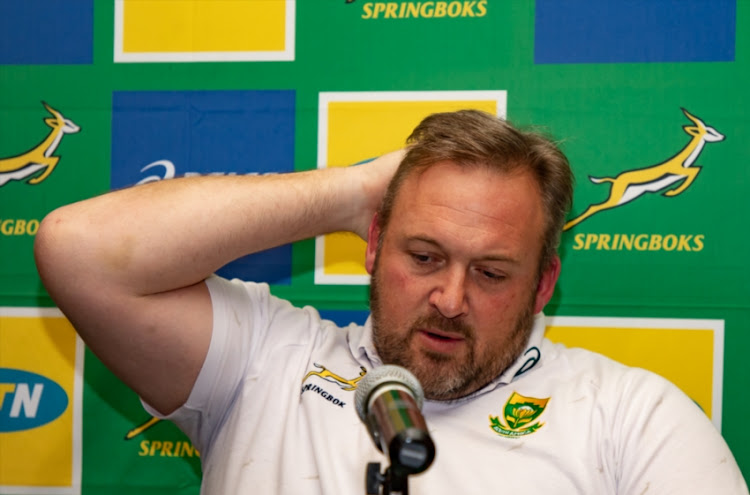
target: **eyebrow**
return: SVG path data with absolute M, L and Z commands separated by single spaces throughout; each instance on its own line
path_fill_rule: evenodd
M 434 239 L 424 235 L 414 235 L 416 236 L 411 236 L 406 239 L 406 243 L 415 242 L 423 242 L 434 246 L 442 251 L 446 250 L 441 243 Z M 503 255 L 487 255 L 476 258 L 480 261 L 496 261 L 510 263 L 517 266 L 521 261 L 511 257 Z

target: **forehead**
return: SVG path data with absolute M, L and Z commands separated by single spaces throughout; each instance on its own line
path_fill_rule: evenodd
M 530 249 L 533 245 L 541 245 L 544 222 L 544 214 L 539 187 L 530 172 L 501 172 L 482 165 L 460 166 L 450 162 L 439 162 L 421 172 L 413 174 L 405 179 L 395 201 L 389 227 L 404 235 L 421 234 L 445 236 L 446 241 L 473 243 L 483 245 L 503 245 L 508 248 Z

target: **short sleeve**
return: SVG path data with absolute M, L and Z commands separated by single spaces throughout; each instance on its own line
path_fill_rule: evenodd
M 273 300 L 266 284 L 249 283 L 212 276 L 206 282 L 211 296 L 213 315 L 212 335 L 207 355 L 190 395 L 185 404 L 169 415 L 163 416 L 144 402 L 145 409 L 154 416 L 173 421 L 193 442 L 203 454 L 210 446 L 213 438 L 224 419 L 224 415 L 229 411 L 244 377 L 246 367 L 257 352 L 258 342 L 264 335 L 268 326 L 269 306 Z

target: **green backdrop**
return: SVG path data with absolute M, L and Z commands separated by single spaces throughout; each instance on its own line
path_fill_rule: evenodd
M 637 171 L 629 185 L 646 184 L 649 169 L 670 161 L 679 165 L 657 176 L 680 173 L 680 167 L 702 167 L 692 183 L 676 196 L 663 195 L 688 179 L 659 186 L 626 204 L 606 209 L 564 232 L 562 243 L 563 273 L 547 314 L 551 316 L 722 322 L 708 351 L 715 369 L 705 377 L 709 387 L 720 385 L 720 427 L 746 478 L 750 475 L 750 435 L 746 426 L 750 377 L 746 357 L 750 347 L 750 266 L 747 255 L 747 191 L 750 186 L 750 122 L 745 107 L 750 79 L 750 1 L 603 2 L 507 0 L 445 2 L 333 0 L 237 0 L 200 6 L 200 2 L 83 1 L 61 9 L 62 2 L 10 0 L 0 8 L 0 124 L 0 307 L 0 370 L 21 370 L 51 377 L 68 392 L 67 412 L 47 424 L 67 418 L 69 435 L 42 430 L 48 426 L 19 427 L 6 416 L 23 380 L 10 372 L 1 375 L 0 444 L 0 493 L 156 493 L 197 493 L 200 476 L 199 457 L 187 440 L 169 423 L 157 423 L 139 433 L 132 431 L 149 420 L 134 394 L 111 375 L 91 353 L 68 360 L 71 369 L 45 372 L 33 343 L 22 347 L 15 335 L 33 330 L 54 340 L 49 322 L 61 316 L 34 309 L 54 307 L 36 273 L 32 250 L 37 223 L 54 208 L 128 184 L 126 176 L 147 177 L 140 169 L 152 161 L 172 159 L 159 149 L 184 149 L 183 160 L 175 163 L 178 175 L 200 165 L 228 174 L 271 171 L 244 167 L 259 157 L 243 148 L 241 120 L 248 116 L 262 126 L 267 116 L 254 109 L 211 130 L 213 105 L 231 115 L 232 98 L 265 98 L 265 90 L 289 99 L 274 108 L 291 123 L 291 131 L 268 139 L 291 145 L 262 152 L 278 159 L 280 169 L 304 170 L 317 167 L 322 145 L 335 149 L 335 129 L 321 130 L 321 93 L 350 93 L 353 101 L 373 101 L 373 93 L 396 92 L 451 100 L 460 91 L 505 92 L 497 111 L 518 125 L 540 125 L 559 140 L 576 173 L 576 200 L 569 219 L 606 200 L 616 186 L 589 180 Z M 362 284 L 315 283 L 316 243 L 312 240 L 298 243 L 271 264 L 280 271 L 270 274 L 273 292 L 298 304 L 312 304 L 340 318 L 367 311 L 367 286 Z M 80 129 L 63 135 L 52 154 L 60 159 L 47 177 L 33 184 L 47 169 L 31 170 L 32 151 L 51 131 L 43 119 L 55 117 L 41 103 L 46 102 Z M 683 128 L 693 126 L 682 108 L 724 137 L 712 142 Z M 61 450 L 71 466 L 68 477 L 48 474 Z M 370 131 L 360 138 L 383 151 L 396 144 Z M 185 107 L 160 107 L 160 93 L 187 97 Z M 678 153 L 690 143 L 702 143 L 695 163 Z M 226 10 L 229 16 L 212 23 L 200 8 Z M 205 124 L 216 140 L 200 141 L 191 129 Z M 26 459 L 38 469 L 20 473 L 10 457 Z M 54 35 L 24 38 L 29 26 Z M 234 150 L 223 159 L 212 148 Z M 662 349 L 649 349 L 657 362 Z M 128 162 L 133 155 L 151 157 Z

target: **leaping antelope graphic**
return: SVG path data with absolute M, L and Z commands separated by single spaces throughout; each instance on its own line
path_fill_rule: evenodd
M 364 367 L 360 367 L 361 371 L 358 377 L 351 379 L 346 379 L 337 374 L 333 373 L 324 366 L 314 363 L 316 367 L 320 368 L 320 371 L 310 371 L 303 379 L 303 384 L 312 375 L 318 376 L 329 382 L 336 383 L 342 390 L 349 391 L 354 391 L 357 387 L 357 383 L 366 375 L 367 371 Z
M 23 180 L 29 178 L 26 183 L 37 184 L 48 178 L 61 158 L 53 155 L 59 144 L 64 134 L 78 133 L 81 128 L 44 102 L 41 103 L 53 116 L 44 119 L 44 123 L 53 129 L 44 140 L 31 150 L 16 156 L 0 160 L 0 187 L 12 180 Z M 41 169 L 45 169 L 39 176 L 33 177 Z
M 703 149 L 705 143 L 722 141 L 725 137 L 713 128 L 705 125 L 703 121 L 689 113 L 686 109 L 682 108 L 683 114 L 695 124 L 694 126 L 687 125 L 683 126 L 684 131 L 692 137 L 686 146 L 679 152 L 671 158 L 657 165 L 623 172 L 614 178 L 606 177 L 600 178 L 588 177 L 595 184 L 606 182 L 612 183 L 609 196 L 604 202 L 591 205 L 579 216 L 567 222 L 563 229 L 567 230 L 598 212 L 624 205 L 647 192 L 658 192 L 684 179 L 681 185 L 674 189 L 666 190 L 664 196 L 673 197 L 685 191 L 695 180 L 701 168 L 693 165 Z

